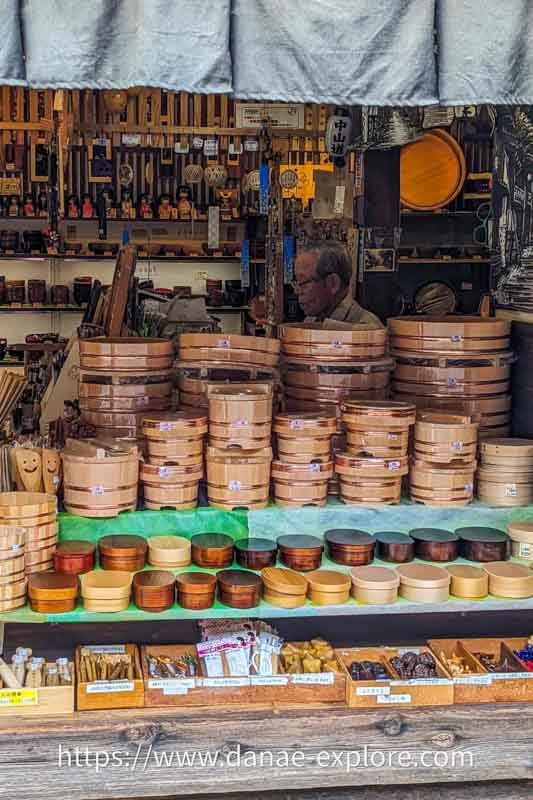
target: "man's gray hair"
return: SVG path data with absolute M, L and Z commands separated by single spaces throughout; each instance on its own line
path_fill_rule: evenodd
M 352 262 L 345 246 L 340 242 L 328 240 L 318 240 L 316 241 L 309 241 L 299 248 L 299 252 L 316 252 L 318 255 L 316 266 L 316 274 L 318 278 L 323 279 L 331 274 L 337 274 L 345 287 L 349 285 L 352 277 Z

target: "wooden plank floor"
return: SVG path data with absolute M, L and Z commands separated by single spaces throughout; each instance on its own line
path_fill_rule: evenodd
M 0 800 L 64 798 L 71 800 L 102 800 L 106 798 L 187 798 L 238 793 L 242 797 L 272 800 L 404 800 L 524 800 L 533 796 L 533 704 L 431 707 L 426 709 L 353 711 L 342 707 L 244 707 L 91 712 L 30 720 L 3 717 L 0 723 Z

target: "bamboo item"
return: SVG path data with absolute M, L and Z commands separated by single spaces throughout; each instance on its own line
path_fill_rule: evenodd
M 382 560 L 393 563 L 406 563 L 413 560 L 415 553 L 415 547 L 414 540 L 408 535 L 403 533 L 392 531 L 377 532 L 374 536 L 376 542 L 377 552 L 377 557 Z
M 276 367 L 278 362 L 280 346 L 279 340 L 264 337 L 246 336 L 234 334 L 202 334 L 186 333 L 180 335 L 178 341 L 180 361 L 189 362 L 230 362 L 232 366 L 243 365 Z
M 459 564 L 457 565 L 451 565 L 445 568 L 451 574 L 450 595 L 464 599 L 481 599 L 487 596 L 488 592 L 488 575 L 483 569 L 466 565 Z
M 350 576 L 333 570 L 319 569 L 310 572 L 305 575 L 308 581 L 308 597 L 310 601 L 317 605 L 331 605 L 342 604 L 348 601 L 350 594 L 351 581 Z
M 178 604 L 187 609 L 194 610 L 203 610 L 209 608 L 213 605 L 215 598 L 216 583 L 217 581 L 216 576 L 208 573 L 198 572 L 185 572 L 176 576 L 177 598 Z
M 412 563 L 396 566 L 396 571 L 400 578 L 399 594 L 406 599 L 416 602 L 429 603 L 436 603 L 448 600 L 451 577 L 450 573 L 440 567 Z
M 246 609 L 258 606 L 260 602 L 262 585 L 262 578 L 253 572 L 235 569 L 223 570 L 217 573 L 217 582 L 220 600 L 224 604 L 234 608 Z
M 137 573 L 133 578 L 133 597 L 135 605 L 142 610 L 154 613 L 166 610 L 174 605 L 175 595 L 175 578 L 172 572 L 160 570 L 151 570 Z
M 145 566 L 148 547 L 147 540 L 140 536 L 123 534 L 115 534 L 102 537 L 98 540 L 98 547 L 100 563 L 103 570 L 131 571 L 141 570 Z
M 414 541 L 414 548 L 415 556 L 420 559 L 425 561 L 440 562 L 448 562 L 453 561 L 459 556 L 460 544 L 459 534 L 445 530 L 434 528 L 418 528 L 409 531 L 409 535 Z
M 491 595 L 508 598 L 527 598 L 533 596 L 533 572 L 524 566 L 508 562 L 492 562 L 483 564 L 483 568 L 488 575 L 489 587 L 489 591 Z
M 369 534 L 363 531 L 348 529 L 333 529 L 325 532 L 324 537 L 328 557 L 334 562 L 348 566 L 354 566 L 365 565 L 371 563 L 374 557 L 375 539 Z
M 319 568 L 321 563 L 324 546 L 321 540 L 313 536 L 301 534 L 278 537 L 277 542 L 280 558 L 283 564 L 291 569 L 303 572 L 315 570 Z
M 510 522 L 507 527 L 511 542 L 511 550 L 513 557 L 525 560 L 533 560 L 533 523 L 525 521 L 521 522 Z
M 191 562 L 191 545 L 190 540 L 180 536 L 153 536 L 148 539 L 148 561 L 151 565 L 167 569 L 188 566 Z
M 192 562 L 201 567 L 215 569 L 225 568 L 231 565 L 233 561 L 234 549 L 234 543 L 232 538 L 224 534 L 216 533 L 195 534 L 191 539 L 191 546 Z
M 276 562 L 277 550 L 277 546 L 276 542 L 266 539 L 254 537 L 235 541 L 235 550 L 236 560 L 239 565 L 247 569 L 259 571 L 269 566 L 274 566 Z
M 135 510 L 137 503 L 138 465 L 138 452 L 136 447 L 131 447 L 127 453 L 112 454 L 104 449 L 96 448 L 95 454 L 79 455 L 71 445 L 62 451 L 64 479 L 64 498 L 66 510 L 79 516 L 94 517 L 112 517 L 125 510 Z
M 359 602 L 367 604 L 374 604 L 381 605 L 395 602 L 397 598 L 400 579 L 399 575 L 394 571 L 383 567 L 371 566 L 357 566 L 351 570 L 352 596 Z

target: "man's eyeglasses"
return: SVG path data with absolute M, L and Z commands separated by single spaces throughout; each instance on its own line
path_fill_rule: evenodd
M 297 292 L 305 287 L 310 284 L 319 282 L 323 279 L 316 277 L 300 282 L 296 281 L 292 281 L 291 284 L 292 288 Z

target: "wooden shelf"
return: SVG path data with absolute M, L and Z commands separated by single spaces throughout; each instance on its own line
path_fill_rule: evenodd
M 44 305 L 40 306 L 33 306 L 27 305 L 14 307 L 7 305 L 0 305 L 0 313 L 78 313 L 82 314 L 86 308 L 75 305 L 67 306 Z
M 448 259 L 422 258 L 408 258 L 401 257 L 397 260 L 400 263 L 447 264 L 460 264 L 483 263 L 489 263 L 491 259 L 484 257 L 461 258 L 457 259 L 452 258 Z

